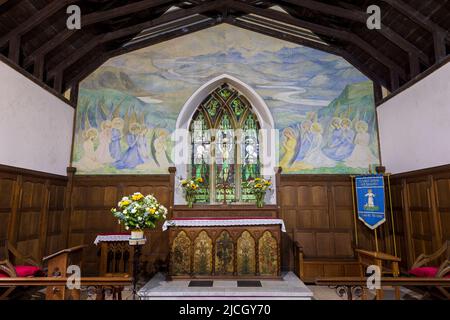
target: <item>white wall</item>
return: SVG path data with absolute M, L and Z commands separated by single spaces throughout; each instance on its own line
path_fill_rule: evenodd
M 36 84 L 4 63 L 0 61 L 0 164 L 57 174 L 66 175 L 66 168 L 70 163 L 71 146 L 74 109 L 69 105 Z
M 450 62 L 443 66 L 412 86 L 384 103 L 377 108 L 382 162 L 388 172 L 399 173 L 433 167 L 450 163 Z

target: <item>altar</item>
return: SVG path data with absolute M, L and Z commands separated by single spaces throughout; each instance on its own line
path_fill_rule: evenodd
M 208 218 L 176 218 L 165 222 L 162 230 L 168 230 L 170 254 L 169 261 L 169 278 L 174 279 L 199 278 L 238 278 L 242 279 L 261 278 L 279 279 L 281 275 L 280 264 L 280 248 L 281 232 L 286 232 L 283 220 L 274 218 L 244 217 L 230 217 Z

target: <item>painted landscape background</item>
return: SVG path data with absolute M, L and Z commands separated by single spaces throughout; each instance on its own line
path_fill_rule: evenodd
M 78 174 L 146 174 L 167 173 L 173 158 L 170 134 L 174 130 L 177 117 L 186 100 L 204 83 L 221 74 L 229 74 L 248 84 L 265 100 L 271 111 L 280 136 L 279 145 L 279 160 L 284 173 L 366 173 L 369 165 L 379 164 L 379 159 L 372 82 L 340 57 L 227 25 L 224 24 L 114 58 L 103 65 L 81 83 L 78 102 L 73 162 Z

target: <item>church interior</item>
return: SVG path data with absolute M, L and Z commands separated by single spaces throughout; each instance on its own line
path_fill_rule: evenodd
M 0 300 L 344 300 L 450 300 L 450 7 L 449 0 L 268 0 L 0 0 Z

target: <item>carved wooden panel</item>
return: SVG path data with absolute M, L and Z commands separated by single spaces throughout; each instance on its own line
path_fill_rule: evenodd
M 278 259 L 279 257 L 277 253 L 278 251 L 278 246 L 277 241 L 270 231 L 265 231 L 262 236 L 258 241 L 259 271 L 260 275 L 265 275 L 276 276 L 278 271 Z
M 256 271 L 256 259 L 255 240 L 248 231 L 244 231 L 238 239 L 237 242 L 237 275 L 254 275 Z
M 185 231 L 180 231 L 173 241 L 171 249 L 171 274 L 176 275 L 185 275 L 191 273 L 191 241 L 187 235 Z
M 234 244 L 233 240 L 230 235 L 229 232 L 224 230 L 220 234 L 216 241 L 215 264 L 215 274 L 220 275 L 232 275 L 234 268 Z
M 193 274 L 202 275 L 211 275 L 212 271 L 212 254 L 213 250 L 212 241 L 208 235 L 206 231 L 201 231 L 194 241 L 194 254 Z

